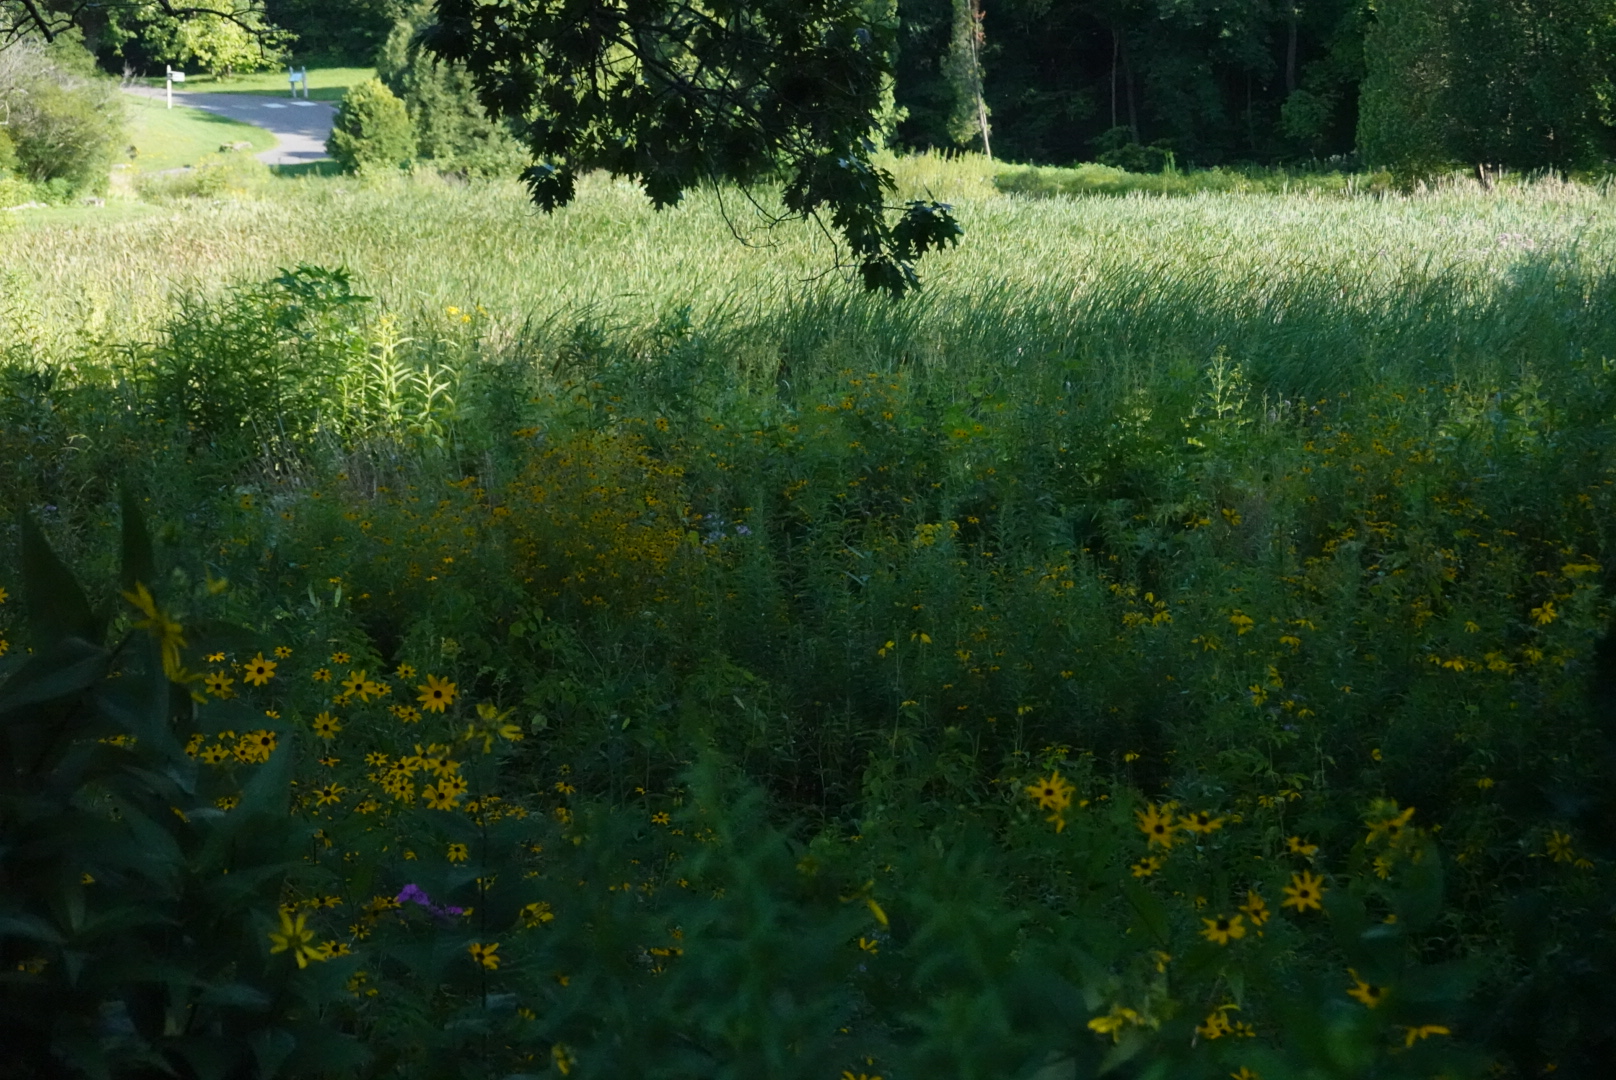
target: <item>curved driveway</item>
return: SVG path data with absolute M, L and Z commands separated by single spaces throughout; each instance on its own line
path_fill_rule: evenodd
M 265 129 L 275 136 L 278 146 L 257 155 L 258 159 L 270 165 L 301 164 L 327 158 L 325 143 L 332 129 L 337 107 L 327 102 L 242 94 L 182 92 L 176 91 L 173 96 L 175 104 L 204 110 Z M 127 92 L 161 100 L 166 96 L 162 89 L 134 87 Z

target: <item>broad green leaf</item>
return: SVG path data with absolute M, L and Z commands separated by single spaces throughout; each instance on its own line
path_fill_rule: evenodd
M 110 654 L 103 648 L 77 636 L 57 638 L 48 648 L 32 658 L 0 687 L 0 721 L 20 710 L 81 692 L 104 679 L 110 662 Z
M 128 488 L 124 486 L 120 496 L 122 527 L 122 551 L 120 581 L 124 591 L 133 591 L 137 583 L 144 583 L 149 587 L 155 582 L 155 568 L 151 541 L 136 499 Z
M 44 535 L 30 515 L 23 514 L 20 521 L 21 541 L 20 560 L 25 612 L 39 645 L 44 648 L 70 635 L 94 642 L 102 638 L 102 627 L 74 576 L 52 551 Z

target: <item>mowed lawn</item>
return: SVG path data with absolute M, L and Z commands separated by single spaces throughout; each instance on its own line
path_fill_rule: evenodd
M 200 73 L 188 73 L 183 89 L 188 92 L 196 92 L 290 96 L 290 85 L 286 67 L 272 71 L 238 75 L 222 78 Z M 309 68 L 308 73 L 309 100 L 339 102 L 350 87 L 376 76 L 374 68 Z M 149 78 L 143 81 L 149 86 L 162 87 L 165 81 L 160 78 Z
M 130 159 L 137 170 L 148 173 L 193 166 L 202 158 L 234 143 L 249 142 L 253 154 L 271 149 L 277 144 L 274 136 L 264 129 L 225 118 L 200 109 L 178 106 L 168 110 L 163 101 L 128 95 L 124 96 L 129 118 L 128 136 L 133 153 Z

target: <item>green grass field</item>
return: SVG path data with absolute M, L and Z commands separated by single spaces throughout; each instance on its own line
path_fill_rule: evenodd
M 286 70 L 235 75 L 221 79 L 202 73 L 189 73 L 182 89 L 187 92 L 219 93 L 290 96 L 290 86 Z M 340 101 L 350 86 L 374 77 L 376 72 L 370 68 L 309 68 L 308 73 L 309 99 L 324 101 Z M 145 85 L 161 88 L 165 84 L 162 78 L 143 79 Z
M 194 165 L 204 156 L 217 153 L 221 147 L 238 142 L 251 142 L 251 153 L 257 153 L 274 148 L 275 138 L 263 129 L 215 115 L 204 110 L 178 106 L 169 110 L 163 101 L 124 94 L 124 102 L 130 119 L 129 141 L 135 152 L 130 160 L 139 171 L 146 173 L 165 171 Z
M 859 292 L 814 227 L 761 228 L 733 192 L 702 192 L 659 214 L 632 185 L 590 176 L 572 208 L 540 216 L 514 183 L 282 176 L 239 198 L 175 200 L 138 219 L 46 223 L 0 235 L 0 512 L 32 514 L 91 594 L 80 604 L 38 550 L 1 571 L 0 679 L 37 654 L 18 695 L 28 748 L 102 700 L 81 742 L 139 759 L 105 785 L 195 777 L 117 805 L 150 806 L 167 883 L 138 895 L 166 928 L 165 980 L 193 972 L 198 990 L 196 1039 L 318 1015 L 258 1038 L 359 1076 L 968 1077 L 1375 1078 L 1601 1076 L 1616 1008 L 1616 741 L 1610 595 L 1616 543 L 1616 201 L 1604 190 L 1543 180 L 1494 191 L 1074 195 L 1080 176 L 1034 175 L 1018 194 L 982 159 L 894 161 L 904 192 L 950 200 L 968 233 L 958 249 L 923 262 L 924 292 L 900 302 Z M 63 857 L 28 910 L 77 943 L 62 912 L 131 902 L 123 864 Z M 42 931 L 15 960 L 42 1016 L 81 1001 Z M 45 641 L 48 622 L 105 609 L 130 636 L 116 651 Z M 126 955 L 87 939 L 73 962 L 92 974 Z M 88 795 L 72 811 L 104 829 Z

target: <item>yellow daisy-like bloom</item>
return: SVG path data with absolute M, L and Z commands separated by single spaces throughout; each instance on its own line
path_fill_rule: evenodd
M 447 855 L 448 862 L 465 862 L 468 857 L 468 850 L 465 844 L 458 843 L 452 843 L 448 846 Z
M 1169 803 L 1161 806 L 1147 805 L 1145 810 L 1135 811 L 1139 829 L 1147 836 L 1149 846 L 1160 846 L 1164 848 L 1171 848 L 1175 841 L 1176 826 L 1173 819 L 1173 811 L 1175 804 Z
M 455 683 L 428 674 L 426 678 L 426 683 L 417 687 L 420 692 L 419 698 L 425 711 L 444 712 L 453 702 L 457 692 Z
M 1416 809 L 1410 806 L 1394 816 L 1368 823 L 1369 832 L 1366 838 L 1366 843 L 1372 843 L 1382 839 L 1389 843 L 1395 843 L 1402 837 L 1403 831 L 1408 825 Z
M 292 649 L 286 646 L 278 646 L 274 648 L 274 653 L 277 658 L 283 660 L 289 658 L 292 654 Z
M 234 752 L 237 759 L 245 763 L 266 762 L 278 745 L 277 735 L 267 730 L 259 730 L 242 736 L 235 747 Z
M 281 926 L 279 931 L 271 931 L 268 935 L 272 943 L 271 954 L 291 951 L 300 968 L 306 968 L 310 960 L 319 961 L 326 959 L 314 943 L 315 934 L 306 927 L 306 916 L 299 914 L 294 920 L 286 910 L 280 912 Z
M 1347 990 L 1348 995 L 1369 1008 L 1375 1008 L 1384 1000 L 1386 989 L 1380 986 L 1373 985 L 1362 979 L 1354 969 L 1348 968 L 1348 974 L 1354 981 L 1355 985 Z
M 418 723 L 422 717 L 420 711 L 411 706 L 399 704 L 390 707 L 393 714 L 403 723 Z
M 331 783 L 317 789 L 315 793 L 316 804 L 322 806 L 340 803 L 342 794 L 348 789 L 336 783 Z
M 569 1075 L 576 1062 L 567 1049 L 560 1043 L 557 1043 L 552 1046 L 552 1058 L 558 1071 L 564 1076 Z M 565 976 L 557 975 L 558 980 L 564 987 L 568 981 Z
M 201 750 L 197 757 L 208 765 L 217 765 L 230 756 L 230 750 L 221 744 L 216 744 Z
M 487 970 L 497 970 L 501 958 L 496 954 L 499 947 L 498 943 L 486 945 L 474 942 L 468 946 L 468 951 L 474 960 Z
M 457 800 L 467 792 L 469 785 L 465 778 L 459 774 L 443 775 L 438 781 L 439 789 Z
M 670 815 L 664 811 L 655 812 L 651 817 L 652 824 L 667 826 L 670 822 Z
M 266 685 L 275 675 L 276 662 L 265 659 L 261 652 L 246 663 L 243 672 L 243 680 L 251 685 L 260 686 Z
M 368 673 L 363 670 L 352 670 L 340 683 L 344 690 L 350 693 L 358 693 L 367 681 Z
M 1306 842 L 1300 836 L 1290 836 L 1286 842 L 1286 850 L 1288 854 L 1309 857 L 1315 854 L 1318 849 L 1317 845 Z
M 310 727 L 314 734 L 324 740 L 332 740 L 341 729 L 340 719 L 326 711 L 322 711 L 311 722 Z
M 1156 873 L 1164 864 L 1165 860 L 1160 856 L 1148 856 L 1132 866 L 1131 871 L 1133 877 L 1140 878 L 1149 877 Z
M 205 658 L 208 663 L 219 663 L 224 661 L 225 657 L 225 653 L 216 651 L 208 654 Z
M 1282 907 L 1294 907 L 1299 914 L 1309 910 L 1322 910 L 1322 897 L 1325 891 L 1323 875 L 1314 875 L 1305 870 L 1293 876 L 1291 883 L 1284 887 L 1285 898 L 1282 902 Z
M 1214 919 L 1203 918 L 1206 927 L 1199 933 L 1208 940 L 1221 946 L 1225 946 L 1232 940 L 1237 940 L 1245 936 L 1244 917 L 1240 915 L 1230 916 L 1219 915 Z
M 158 643 L 165 674 L 172 680 L 183 673 L 180 657 L 180 649 L 186 645 L 182 626 L 157 607 L 153 596 L 144 583 L 137 583 L 134 592 L 124 592 L 124 597 L 146 617 L 132 624 L 135 628 L 146 629 Z
M 345 652 L 339 651 L 330 655 L 330 662 L 334 664 L 343 665 L 348 664 L 351 658 L 349 654 Z
M 328 682 L 332 679 L 332 674 L 329 669 L 322 667 L 314 671 L 311 675 L 312 680 L 318 682 Z
M 1042 810 L 1059 812 L 1069 807 L 1074 789 L 1058 772 L 1052 772 L 1049 778 L 1039 780 L 1025 789 L 1028 795 L 1034 799 Z
M 1182 829 L 1199 834 L 1207 834 L 1222 828 L 1225 818 L 1215 817 L 1210 813 L 1205 811 L 1197 811 L 1183 817 L 1179 823 Z
M 1262 926 L 1271 917 L 1271 913 L 1262 897 L 1255 890 L 1248 890 L 1246 901 L 1238 909 L 1251 919 L 1254 926 Z
M 1260 1074 L 1252 1070 L 1248 1067 L 1242 1066 L 1238 1071 L 1230 1074 L 1231 1080 L 1261 1080 Z
M 1546 851 L 1554 862 L 1572 862 L 1576 859 L 1570 835 L 1554 830 L 1546 845 Z
M 549 903 L 540 901 L 527 904 L 521 909 L 520 918 L 523 926 L 530 929 L 555 920 L 555 915 Z
M 232 686 L 235 680 L 223 671 L 215 671 L 204 676 L 203 683 L 207 692 L 213 696 L 223 699 L 233 696 Z
M 404 680 L 409 680 L 414 678 L 417 673 L 416 669 L 411 665 L 407 663 L 399 664 L 394 673 L 397 678 Z
M 421 795 L 428 808 L 435 810 L 446 811 L 453 809 L 458 801 L 458 796 L 431 784 L 422 789 Z

